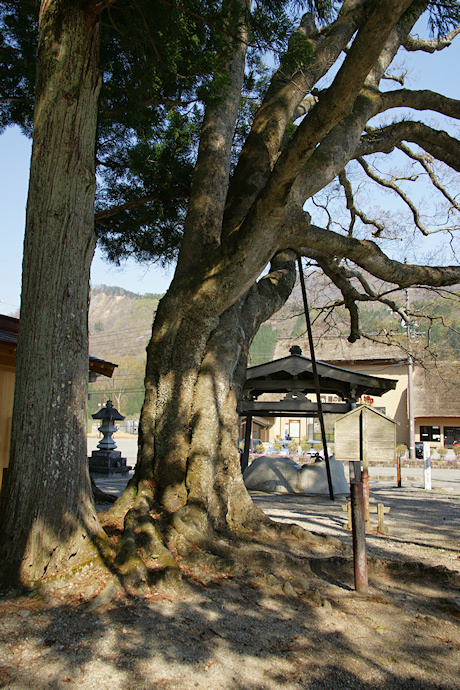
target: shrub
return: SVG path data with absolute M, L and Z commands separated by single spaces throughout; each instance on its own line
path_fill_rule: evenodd
M 460 445 L 454 445 L 453 448 L 456 459 L 460 459 Z
M 293 453 L 297 452 L 298 448 L 298 444 L 294 442 L 290 442 L 288 445 L 288 450 L 292 453 Z
M 436 449 L 441 459 L 444 459 L 446 456 L 449 450 L 443 447 L 441 447 Z
M 265 449 L 264 450 L 264 446 L 259 440 L 256 445 L 256 449 L 255 452 L 259 454 L 263 453 Z
M 407 444 L 401 443 L 403 444 L 398 444 L 396 447 L 396 454 L 400 456 L 400 457 L 406 455 L 408 449 L 406 445 Z

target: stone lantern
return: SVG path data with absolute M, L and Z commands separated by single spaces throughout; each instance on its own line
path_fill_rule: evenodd
M 127 474 L 131 467 L 126 465 L 126 458 L 121 458 L 121 452 L 118 450 L 112 435 L 117 431 L 114 421 L 121 421 L 125 419 L 113 405 L 112 401 L 108 400 L 105 407 L 101 408 L 98 412 L 92 415 L 92 419 L 101 420 L 101 425 L 98 429 L 103 435 L 103 437 L 97 446 L 98 450 L 93 451 L 89 461 L 89 469 L 92 474 L 98 474 L 109 475 L 114 474 L 119 475 L 123 475 Z

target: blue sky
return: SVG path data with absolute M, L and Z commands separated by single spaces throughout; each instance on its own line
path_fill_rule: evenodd
M 10 127 L 0 137 L 0 207 L 2 211 L 0 219 L 0 313 L 10 314 L 19 309 L 20 301 L 21 270 L 29 169 L 31 148 L 31 142 L 21 134 L 19 128 Z M 93 285 L 104 284 L 121 287 L 140 294 L 165 292 L 172 277 L 163 268 L 141 266 L 130 260 L 121 268 L 114 267 L 103 261 L 101 253 L 98 249 L 92 264 L 91 279 Z
M 0 207 L 2 211 L 0 219 L 0 313 L 10 314 L 19 309 L 20 300 L 21 267 L 30 154 L 30 141 L 21 134 L 18 128 L 9 128 L 0 137 Z M 460 99 L 460 84 L 457 76 L 460 64 L 460 35 L 449 48 L 433 55 L 406 53 L 404 61 L 411 72 L 405 83 L 407 88 L 424 88 L 438 91 L 453 98 Z M 157 266 L 150 267 L 142 266 L 130 261 L 120 268 L 112 267 L 103 261 L 101 253 L 97 250 L 92 269 L 92 285 L 104 284 L 119 286 L 137 293 L 160 293 L 166 290 L 172 276 L 172 268 L 169 272 Z

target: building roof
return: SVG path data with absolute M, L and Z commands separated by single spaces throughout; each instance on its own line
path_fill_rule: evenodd
M 414 366 L 414 417 L 460 417 L 460 362 L 456 361 L 439 361 L 428 366 Z
M 439 361 L 427 360 L 422 364 L 414 361 L 414 418 L 460 417 L 460 361 Z M 320 339 L 315 348 L 315 353 L 328 363 L 346 367 L 358 367 L 362 370 L 365 366 L 380 365 L 389 365 L 389 371 L 394 367 L 403 365 L 407 366 L 407 355 L 403 350 L 394 345 L 388 345 L 381 343 L 371 343 L 365 339 L 361 339 L 352 344 L 343 338 L 331 337 L 325 337 Z
M 248 368 L 244 391 L 249 392 L 256 397 L 262 393 L 286 393 L 295 389 L 307 394 L 315 392 L 312 360 L 299 354 L 292 354 L 286 357 L 263 364 Z M 320 381 L 321 392 L 335 393 L 343 398 L 356 397 L 366 394 L 377 396 L 396 387 L 396 380 L 363 374 L 321 361 L 316 361 L 317 370 Z M 355 394 L 351 395 L 354 388 Z
M 0 365 L 14 371 L 16 364 L 16 355 L 19 327 L 20 322 L 18 318 L 0 314 Z M 112 377 L 114 370 L 118 365 L 114 363 L 89 355 L 89 370 L 97 374 L 101 374 L 108 377 Z
M 239 405 L 240 414 L 279 415 L 291 412 L 296 412 L 314 415 L 318 412 L 317 404 L 307 399 L 307 395 L 315 392 L 312 360 L 297 353 L 263 364 L 248 368 L 246 381 L 243 388 L 243 399 Z M 331 393 L 337 395 L 345 401 L 341 403 L 324 403 L 323 408 L 324 412 L 342 413 L 348 410 L 352 401 L 365 394 L 379 396 L 389 390 L 396 388 L 397 380 L 366 375 L 323 362 L 316 361 L 321 393 Z M 281 401 L 270 401 L 264 400 L 258 403 L 257 398 L 266 393 L 287 394 Z
M 324 362 L 332 362 L 337 365 L 346 367 L 363 362 L 369 363 L 374 362 L 381 364 L 385 362 L 390 363 L 402 362 L 408 358 L 403 349 L 395 345 L 377 342 L 373 342 L 365 338 L 361 338 L 351 344 L 345 337 L 334 337 L 322 336 L 315 344 L 315 354 L 317 358 Z M 304 337 L 293 340 L 291 344 L 298 344 L 308 352 L 308 341 Z M 281 350 L 277 347 L 274 354 L 279 356 Z M 283 343 L 283 349 L 287 346 Z

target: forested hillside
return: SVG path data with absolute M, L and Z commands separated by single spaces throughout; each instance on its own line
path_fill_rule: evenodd
M 120 412 L 126 416 L 138 416 L 143 400 L 143 382 L 145 366 L 145 349 L 150 335 L 153 318 L 161 295 L 149 294 L 139 295 L 117 287 L 110 287 L 102 285 L 92 289 L 89 317 L 90 345 L 90 354 L 118 364 L 112 379 L 99 377 L 96 383 L 90 384 L 89 413 L 96 412 L 99 403 L 104 403 L 110 397 Z
M 121 413 L 128 417 L 138 417 L 143 399 L 143 383 L 146 354 L 145 350 L 151 331 L 152 320 L 161 295 L 148 293 L 141 295 L 127 291 L 122 288 L 103 286 L 93 287 L 89 317 L 90 339 L 90 354 L 113 362 L 118 365 L 112 380 L 101 377 L 89 387 L 92 397 L 89 403 L 89 413 L 93 412 L 110 397 Z M 411 289 L 410 310 L 414 315 L 412 325 L 412 343 L 423 356 L 454 360 L 459 358 L 460 344 L 460 311 L 458 307 L 459 294 L 454 291 L 442 295 Z M 300 290 L 297 285 L 286 305 L 260 328 L 251 346 L 249 364 L 253 366 L 273 358 L 276 344 L 279 356 L 287 356 L 293 338 L 305 338 L 305 320 Z M 314 336 L 316 343 L 322 337 L 346 337 L 349 325 L 347 311 L 340 302 L 340 295 L 333 292 L 317 274 L 306 276 Z M 369 302 L 360 306 L 361 327 L 368 337 L 368 348 L 372 349 L 374 340 L 407 347 L 407 329 L 402 324 L 401 317 L 384 304 Z M 401 305 L 405 304 L 406 295 L 402 293 L 397 297 Z M 306 346 L 303 354 L 310 355 Z

